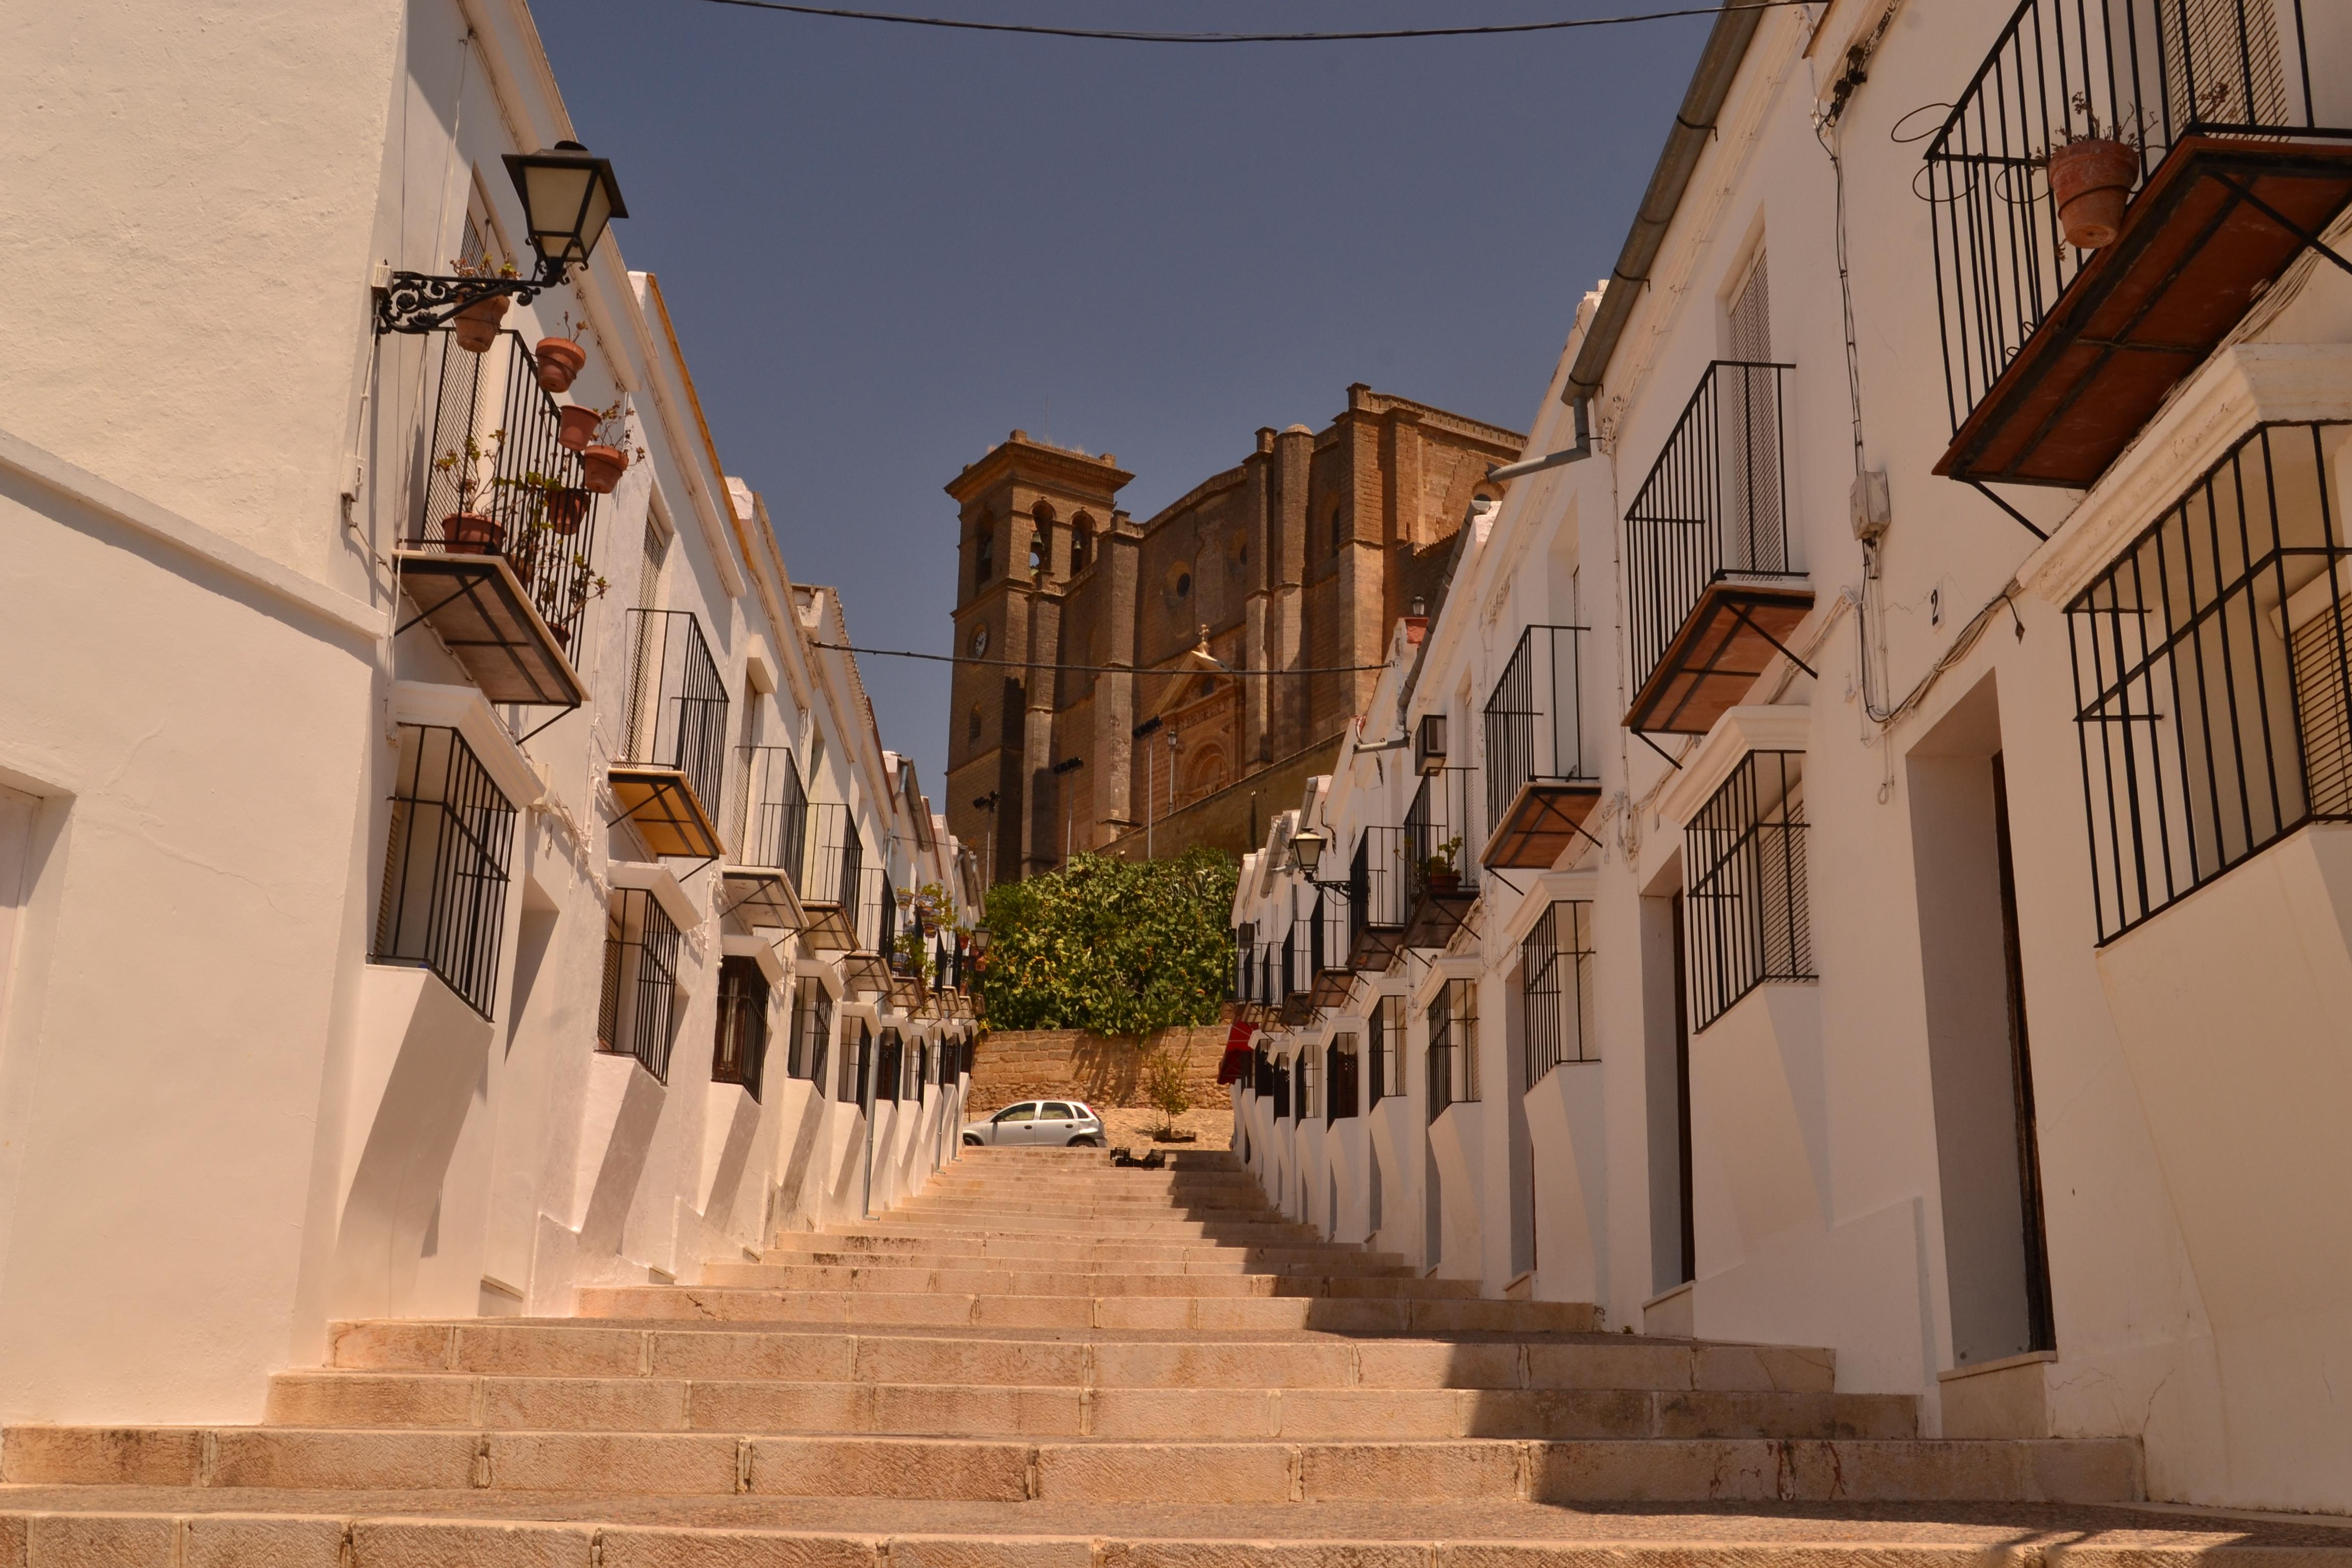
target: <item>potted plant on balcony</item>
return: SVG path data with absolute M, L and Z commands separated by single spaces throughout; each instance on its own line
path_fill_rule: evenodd
M 568 311 L 563 318 L 563 331 L 543 338 L 537 343 L 534 353 L 537 379 L 543 389 L 551 394 L 567 393 L 585 363 L 586 354 L 577 341 L 578 328 L 573 328 Z
M 580 450 L 585 489 L 603 495 L 614 492 L 631 458 L 623 444 L 628 438 L 621 404 L 616 403 L 602 412 L 596 439 Z
M 2119 126 L 2103 129 L 2084 93 L 2077 92 L 2071 100 L 2074 110 L 2084 118 L 2085 129 L 2078 134 L 2072 117 L 2061 127 L 2045 160 L 2050 192 L 2067 241 L 2082 250 L 2098 250 L 2113 243 L 2117 237 L 2133 187 L 2142 171 L 2138 135 L 2125 139 L 2113 133 Z
M 576 534 L 586 518 L 593 498 L 588 489 L 565 483 L 562 479 L 532 469 L 520 478 L 503 478 L 494 481 L 495 485 L 521 491 L 529 506 L 532 525 L 566 537 Z
M 507 434 L 500 427 L 481 437 L 467 436 L 461 446 L 443 451 L 433 460 L 434 470 L 449 476 L 458 496 L 457 509 L 441 518 L 445 551 L 451 553 L 496 553 L 504 541 L 504 524 L 494 515 L 474 510 L 475 498 L 491 487 L 493 481 L 485 477 L 487 468 L 493 466 Z
M 500 327 L 512 301 L 509 296 L 501 294 L 487 297 L 458 310 L 450 321 L 458 347 L 471 353 L 482 353 L 495 344 Z M 454 260 L 451 266 L 457 276 L 468 278 L 512 278 L 519 274 L 511 263 L 494 267 L 488 261 Z
M 562 447 L 576 453 L 582 451 L 594 440 L 598 427 L 604 420 L 609 411 L 576 404 L 564 406 L 560 410 L 557 440 Z
M 609 580 L 594 573 L 584 556 L 574 553 L 566 565 L 551 574 L 548 586 L 537 596 L 539 607 L 559 646 L 569 649 L 573 618 L 590 599 L 603 596 L 609 587 Z
M 1423 878 L 1430 893 L 1439 896 L 1451 896 L 1459 893 L 1462 879 L 1456 864 L 1463 841 L 1458 836 L 1443 843 L 1422 864 Z

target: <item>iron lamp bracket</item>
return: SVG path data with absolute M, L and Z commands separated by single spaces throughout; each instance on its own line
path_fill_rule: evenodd
M 374 333 L 425 333 L 439 330 L 462 311 L 487 300 L 503 295 L 528 305 L 541 292 L 568 281 L 568 265 L 551 269 L 544 267 L 534 276 L 490 277 L 425 274 L 394 269 L 378 287 Z

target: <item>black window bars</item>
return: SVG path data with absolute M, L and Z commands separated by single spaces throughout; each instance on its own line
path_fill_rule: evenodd
M 865 882 L 863 838 L 845 804 L 814 801 L 805 807 L 803 843 L 804 864 L 803 879 L 796 887 L 804 903 L 833 905 L 855 910 Z
M 1522 942 L 1522 997 L 1525 1050 L 1525 1082 L 1531 1088 L 1559 1064 L 1599 1061 L 1594 1006 L 1591 902 L 1582 900 L 1556 900 L 1548 907 Z
M 1327 1124 L 1359 1115 L 1361 1067 L 1359 1037 L 1351 1032 L 1334 1036 L 1327 1048 Z
M 1296 1116 L 1302 1121 L 1315 1119 L 1321 1114 L 1318 1100 L 1318 1068 L 1319 1052 L 1310 1044 L 1302 1044 L 1295 1057 L 1296 1093 Z
M 869 1078 L 873 1043 L 871 1024 L 860 1018 L 856 1023 L 856 1039 L 853 1049 L 846 1038 L 847 1024 L 844 1025 L 845 1047 L 840 1062 L 835 1099 L 842 1103 L 861 1103 Z
M 886 1027 L 881 1032 L 879 1052 L 875 1064 L 874 1095 L 876 1099 L 896 1102 L 900 1100 L 904 1075 L 904 1046 L 899 1031 L 894 1027 Z
M 721 961 L 711 1080 L 741 1086 L 756 1102 L 761 1095 L 768 1034 L 767 1020 L 771 987 L 756 959 L 742 955 L 725 955 Z
M 1694 1032 L 1705 1029 L 1761 983 L 1814 980 L 1811 945 L 1801 752 L 1753 751 L 1746 756 L 1685 828 L 1685 879 Z
M 676 1024 L 676 986 L 680 933 L 656 898 L 645 889 L 616 889 L 608 906 L 598 1041 L 600 1051 L 634 1057 L 656 1079 L 666 1083 Z
M 823 1095 L 832 1028 L 833 1006 L 831 995 L 815 977 L 803 977 L 800 982 L 793 1014 L 792 1040 L 788 1050 L 787 1068 L 789 1077 L 813 1081 Z
M 2344 138 L 2352 132 L 2321 125 L 2315 111 L 2303 0 L 2023 0 L 1927 147 L 1923 194 L 1931 205 L 1939 314 L 1951 422 L 1956 432 L 2050 314 L 2091 255 L 2068 244 L 2049 188 L 2045 163 L 2053 143 L 2097 130 L 2133 147 L 2143 183 L 2184 135 Z
M 1269 1075 L 1274 1120 L 1281 1121 L 1292 1119 L 1292 1075 L 1289 1057 L 1284 1056 L 1272 1062 Z
M 1405 998 L 1391 994 L 1378 998 L 1368 1018 L 1368 1086 L 1367 1109 L 1377 1107 L 1382 1098 L 1402 1093 L 1402 1059 L 1405 1031 Z
M 1626 513 L 1629 658 L 1635 687 L 1644 686 L 1660 668 L 1710 584 L 1731 579 L 1777 581 L 1802 576 L 1792 568 L 1785 514 L 1787 471 L 1782 414 L 1788 364 L 1724 360 L 1709 364 Z
M 1405 873 L 1404 836 L 1402 826 L 1366 826 L 1360 834 L 1350 863 L 1347 889 L 1349 952 L 1352 963 L 1363 963 L 1370 955 L 1370 933 L 1401 930 L 1405 922 L 1408 887 Z
M 2254 427 L 2068 606 L 2100 942 L 2112 940 L 2312 821 L 2352 819 L 2352 545 L 2341 503 L 2352 424 L 2284 423 Z
M 1427 1059 L 1428 1120 L 1433 1123 L 1453 1104 L 1476 1101 L 1480 1099 L 1477 1057 L 1477 984 L 1468 979 L 1448 979 L 1439 988 L 1426 1009 L 1429 1038 Z
M 485 1018 L 490 1017 L 497 982 L 516 811 L 456 729 L 401 723 L 385 860 L 371 958 L 375 963 L 422 964 Z

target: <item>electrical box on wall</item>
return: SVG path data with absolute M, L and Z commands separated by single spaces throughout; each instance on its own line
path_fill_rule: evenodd
M 1855 476 L 1851 493 L 1851 521 L 1854 538 L 1867 545 L 1875 545 L 1886 533 L 1891 523 L 1891 505 L 1888 475 L 1882 469 L 1864 472 Z

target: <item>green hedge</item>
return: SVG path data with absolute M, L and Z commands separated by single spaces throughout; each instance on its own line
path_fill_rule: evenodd
M 1215 850 L 1198 847 L 1171 860 L 1127 861 L 1081 853 L 1062 871 L 991 888 L 984 909 L 992 943 L 977 979 L 990 1026 L 996 1028 L 1080 1028 L 1108 1036 L 1140 1036 L 1161 1026 L 1214 1024 L 1229 994 L 1234 951 L 1229 921 L 1238 878 L 1238 865 Z

